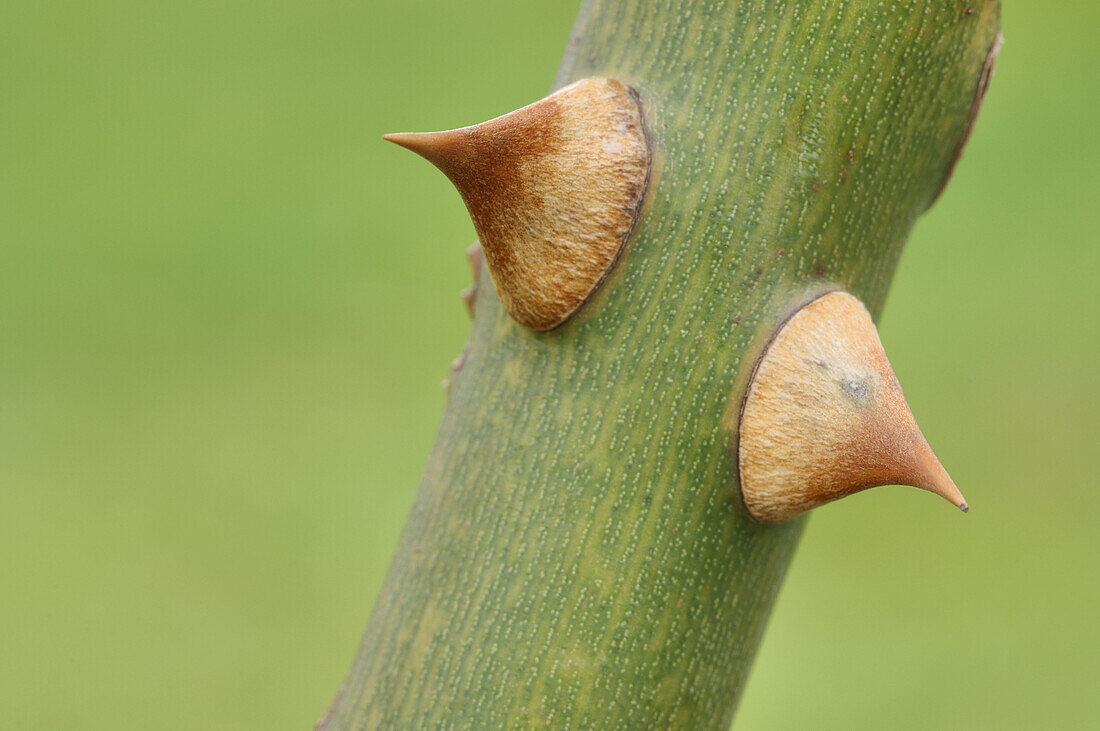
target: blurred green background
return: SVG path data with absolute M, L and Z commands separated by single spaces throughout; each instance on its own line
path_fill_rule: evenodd
M 441 383 L 469 328 L 458 294 L 469 278 L 462 251 L 475 236 L 457 194 L 428 164 L 379 140 L 385 131 L 442 128 L 480 121 L 532 101 L 547 92 L 579 3 L 451 2 L 8 2 L 0 3 L 0 728 L 307 729 L 333 698 L 352 657 L 415 491 L 444 402 Z M 744 698 L 740 729 L 1096 728 L 1100 656 L 1097 514 L 1098 391 L 1097 108 L 1100 10 L 1087 0 L 1005 0 L 1006 44 L 976 132 L 944 198 L 918 225 L 898 271 L 881 326 L 884 341 L 925 431 L 974 508 L 966 518 L 926 495 L 899 488 L 873 491 L 819 511 L 806 532 Z

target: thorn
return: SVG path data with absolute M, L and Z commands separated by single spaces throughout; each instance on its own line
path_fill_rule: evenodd
M 746 393 L 738 433 L 738 460 L 741 490 L 747 510 L 759 522 L 778 523 L 823 504 L 877 485 L 895 484 L 910 485 L 936 493 L 966 512 L 968 504 L 925 440 L 905 400 L 869 313 L 859 300 L 844 292 L 831 292 L 805 305 L 782 325 L 759 360 Z
M 606 78 L 588 78 L 571 85 L 534 104 L 475 126 L 438 132 L 386 134 L 384 139 L 413 151 L 432 162 L 454 183 L 470 212 L 493 281 L 507 312 L 517 321 L 536 330 L 547 330 L 562 324 L 584 304 L 605 279 L 634 228 L 649 179 L 650 152 L 641 108 L 636 94 L 622 82 Z

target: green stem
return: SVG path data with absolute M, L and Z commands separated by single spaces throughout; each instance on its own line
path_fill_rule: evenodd
M 590 1 L 582 8 L 557 84 L 593 75 L 613 76 L 635 86 L 644 102 L 654 151 L 654 169 L 645 212 L 621 262 L 593 300 L 567 325 L 536 335 L 507 319 L 483 271 L 465 365 L 453 380 L 450 400 L 411 515 L 347 681 L 325 722 L 329 728 L 663 728 L 728 726 L 800 532 L 801 521 L 769 528 L 750 522 L 739 503 L 732 439 L 743 385 L 765 340 L 788 311 L 822 289 L 841 287 L 862 299 L 877 317 L 909 229 L 935 197 L 966 129 L 984 63 L 997 34 L 997 2 L 849 1 Z

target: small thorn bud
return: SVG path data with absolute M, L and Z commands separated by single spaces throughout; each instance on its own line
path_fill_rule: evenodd
M 476 284 L 479 277 L 481 268 L 484 262 L 484 256 L 482 248 L 479 242 L 475 242 L 468 247 L 466 251 L 466 256 L 468 264 L 470 268 L 472 280 Z
M 883 349 L 871 317 L 860 301 L 847 293 L 833 292 L 814 300 L 795 313 L 778 331 L 757 365 L 745 397 L 738 434 L 738 458 L 741 489 L 746 507 L 756 521 L 779 523 L 822 504 L 877 485 L 898 484 L 914 486 L 939 494 L 966 512 L 967 503 L 921 434 Z
M 472 285 L 461 291 L 460 295 L 468 314 L 472 320 L 474 316 L 474 311 L 476 291 L 476 285 Z
M 471 215 L 493 281 L 505 309 L 517 321 L 536 330 L 548 330 L 564 322 L 584 304 L 609 273 L 634 226 L 647 185 L 651 157 L 638 98 L 628 86 L 609 78 L 588 78 L 567 87 L 534 104 L 476 126 L 440 132 L 388 134 L 385 139 L 416 152 L 437 166 L 455 184 Z
M 484 256 L 480 243 L 476 242 L 467 249 L 466 255 L 468 263 L 470 267 L 472 279 L 472 285 L 461 291 L 461 296 L 468 314 L 472 320 L 474 316 L 474 309 L 480 271 L 484 263 Z

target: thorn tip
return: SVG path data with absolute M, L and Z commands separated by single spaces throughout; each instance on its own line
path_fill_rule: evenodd
M 383 140 L 393 143 L 422 155 L 436 147 L 443 136 L 448 133 L 443 132 L 433 132 L 429 133 L 390 133 L 383 135 Z

